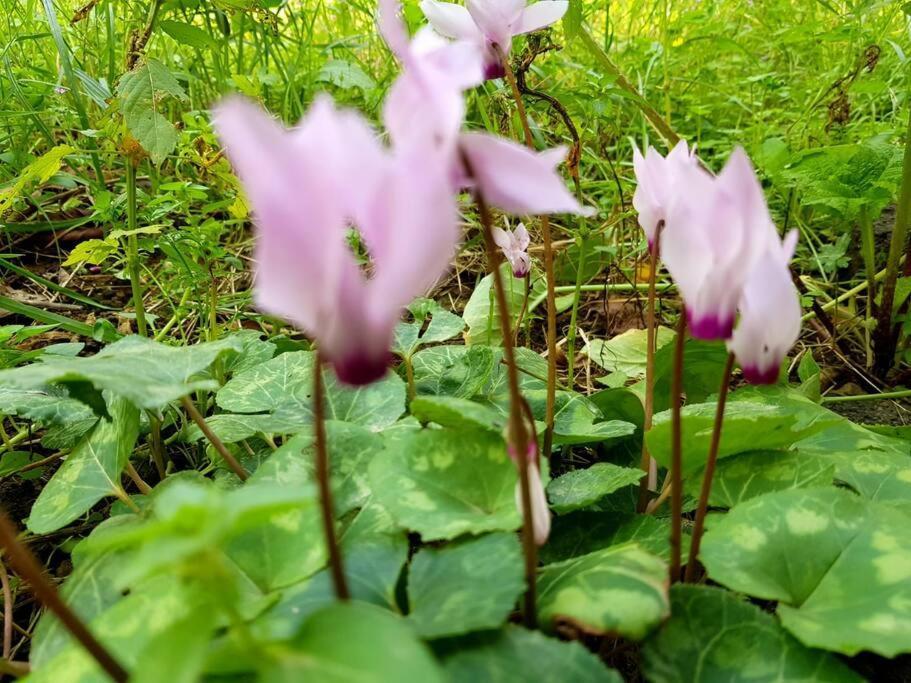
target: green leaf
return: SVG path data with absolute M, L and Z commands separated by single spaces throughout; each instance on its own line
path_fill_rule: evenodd
M 428 396 L 414 399 L 410 405 L 411 412 L 414 417 L 423 422 L 434 422 L 444 427 L 487 430 L 497 433 L 502 433 L 506 423 L 503 415 L 495 409 L 467 399 L 448 396 Z
M 409 544 L 404 534 L 387 527 L 394 527 L 394 523 L 380 506 L 371 500 L 357 515 L 340 537 L 346 577 L 354 600 L 371 603 L 392 610 L 397 610 L 396 590 L 401 572 L 409 554 Z M 328 570 L 323 570 L 305 581 L 282 590 L 279 601 L 255 621 L 252 627 L 256 635 L 273 639 L 286 639 L 292 636 L 309 615 L 336 601 L 331 577 Z
M 466 343 L 470 345 L 480 344 L 491 345 L 499 345 L 502 341 L 500 326 L 500 312 L 496 304 L 492 289 L 493 275 L 488 273 L 476 286 L 463 311 L 463 318 L 468 327 Z M 506 291 L 506 297 L 511 323 L 511 329 L 515 330 L 515 323 L 524 302 L 526 285 L 524 280 L 513 277 L 511 268 L 507 261 L 499 265 Z
M 264 663 L 260 679 L 272 683 L 297 683 L 303 680 L 337 683 L 360 681 L 396 681 L 402 683 L 443 683 L 445 676 L 431 653 L 402 618 L 374 606 L 361 603 L 334 603 L 310 616 L 293 639 L 272 650 L 272 661 Z
M 414 317 L 414 321 L 409 323 L 401 322 L 395 327 L 395 338 L 393 350 L 396 354 L 402 357 L 410 357 L 423 345 L 431 343 L 438 343 L 446 341 L 455 337 L 461 333 L 465 326 L 465 322 L 461 317 L 446 310 L 436 302 L 430 299 L 418 299 L 408 307 Z M 430 321 L 424 330 L 424 325 L 429 316 Z
M 495 370 L 496 356 L 494 350 L 486 346 L 476 346 L 446 345 L 422 350 L 416 353 L 412 359 L 415 378 L 416 393 L 420 396 L 429 395 L 438 396 L 445 395 L 468 399 L 479 393 L 490 380 Z
M 718 459 L 753 450 L 774 450 L 788 447 L 804 438 L 840 422 L 842 418 L 802 397 L 793 394 L 764 396 L 746 392 L 742 398 L 734 391 L 726 407 L 718 455 Z M 702 468 L 707 457 L 716 413 L 716 404 L 712 402 L 685 406 L 682 411 L 682 426 L 683 440 L 682 459 L 684 476 L 690 475 Z M 645 435 L 650 453 L 661 465 L 668 467 L 671 457 L 671 427 L 670 410 L 655 415 L 652 429 Z
M 835 478 L 849 485 L 863 497 L 869 500 L 897 507 L 911 514 L 911 460 L 908 456 L 874 451 L 859 451 L 844 453 L 833 453 L 820 459 L 826 462 L 831 462 L 835 468 Z
M 458 647 L 445 657 L 444 665 L 453 683 L 472 683 L 485 682 L 518 683 L 529 681 L 537 683 L 565 683 L 569 681 L 584 683 L 621 683 L 622 679 L 617 672 L 607 668 L 601 661 L 578 642 L 565 642 L 546 637 L 539 632 L 526 630 L 517 626 L 508 626 L 496 634 L 479 634 L 458 640 Z
M 133 669 L 141 653 L 158 635 L 163 634 L 195 612 L 212 608 L 202 605 L 199 596 L 186 585 L 170 576 L 166 576 L 125 597 L 90 621 L 91 631 L 126 668 Z M 106 683 L 110 679 L 81 645 L 72 642 L 29 676 L 30 683 Z
M 87 405 L 70 397 L 61 389 L 51 388 L 46 390 L 28 389 L 18 389 L 2 385 L 0 389 L 0 414 L 7 416 L 18 416 L 32 421 L 40 426 L 69 425 L 76 423 L 87 423 L 91 426 L 98 418 Z
M 764 599 L 779 601 L 778 613 L 785 628 L 805 644 L 851 655 L 866 649 L 889 657 L 911 650 L 911 622 L 906 605 L 911 604 L 911 526 L 906 515 L 837 488 L 783 491 L 765 495 L 737 506 L 723 518 L 712 523 L 703 540 L 700 558 L 712 579 L 736 591 Z
M 0 385 L 27 390 L 45 390 L 48 385 L 55 383 L 88 382 L 100 391 L 105 390 L 127 399 L 138 407 L 153 410 L 160 409 L 170 402 L 198 390 L 208 390 L 218 386 L 213 379 L 203 379 L 199 375 L 225 354 L 239 350 L 238 341 L 229 338 L 218 341 L 182 347 L 169 346 L 133 335 L 111 344 L 94 356 L 56 359 L 51 362 L 36 363 L 0 372 Z
M 64 158 L 77 150 L 67 145 L 58 145 L 30 163 L 10 185 L 0 189 L 0 218 L 9 210 L 16 199 L 22 196 L 36 183 L 45 183 L 60 170 Z
M 167 630 L 156 635 L 152 638 L 138 659 L 129 683 L 196 683 L 203 671 L 209 652 L 210 641 L 217 625 L 218 613 L 214 608 L 195 610 L 171 625 Z
M 120 108 L 130 132 L 148 153 L 155 164 L 160 164 L 175 148 L 178 137 L 176 129 L 160 112 L 160 102 L 166 95 L 182 100 L 188 97 L 176 79 L 161 62 L 153 59 L 147 60 L 122 76 L 117 86 L 117 94 L 121 101 Z
M 57 530 L 76 519 L 104 497 L 121 493 L 120 475 L 128 460 L 139 433 L 139 411 L 127 401 L 120 398 L 110 398 L 108 407 L 112 420 L 103 419 L 74 449 L 44 488 L 32 508 L 28 521 L 28 527 L 33 533 L 42 534 Z
M 548 564 L 574 558 L 613 546 L 633 541 L 642 549 L 667 561 L 670 557 L 669 544 L 670 528 L 668 519 L 649 515 L 638 515 L 627 512 L 621 513 L 583 511 L 555 517 L 552 522 L 551 534 L 540 552 L 541 561 Z M 686 560 L 687 546 L 684 542 L 683 554 Z
M 271 412 L 276 419 L 302 427 L 312 422 L 312 378 L 314 354 L 308 350 L 281 354 L 262 364 L 238 373 L 219 390 L 216 398 L 219 406 L 233 413 L 250 413 Z M 327 367 L 324 374 L 327 419 L 349 422 L 372 428 L 381 428 L 394 423 L 405 410 L 405 385 L 397 375 L 388 372 L 384 379 L 366 386 L 353 388 L 341 384 Z
M 605 420 L 600 410 L 586 397 L 575 392 L 557 391 L 555 397 L 554 428 L 554 444 L 580 444 L 605 442 L 624 438 L 635 433 L 635 425 L 617 420 Z M 547 391 L 543 389 L 534 389 L 523 392 L 536 418 L 543 419 L 545 415 Z M 507 411 L 508 396 L 499 396 L 500 410 Z
M 563 623 L 588 633 L 620 635 L 635 640 L 641 639 L 670 613 L 667 591 L 668 573 L 664 562 L 633 544 L 627 544 L 601 550 L 569 560 L 545 566 L 540 572 L 538 583 L 538 614 L 542 624 L 547 630 L 555 630 Z
M 426 548 L 418 552 L 412 561 L 408 579 L 408 591 L 410 610 L 408 618 L 420 636 L 427 639 L 458 635 L 474 631 L 497 628 L 503 624 L 514 607 L 518 596 L 525 588 L 522 550 L 517 535 L 510 533 L 497 533 L 439 548 Z
M 554 511 L 561 514 L 591 506 L 603 497 L 626 486 L 637 484 L 645 474 L 642 470 L 619 466 L 609 463 L 595 463 L 590 467 L 573 471 L 551 481 L 547 488 L 548 498 Z
M 826 458 L 793 451 L 759 451 L 743 453 L 720 461 L 715 472 L 709 502 L 711 507 L 731 508 L 741 502 L 775 491 L 823 486 L 832 483 L 835 475 L 835 465 Z M 697 498 L 701 488 L 703 475 L 701 471 L 694 476 L 686 480 L 684 490 L 691 495 Z
M 677 584 L 671 588 L 672 617 L 644 645 L 642 651 L 643 673 L 652 683 L 708 683 L 745 680 L 770 683 L 785 681 L 826 681 L 832 683 L 863 681 L 860 677 L 836 658 L 824 652 L 806 648 L 782 629 L 775 619 L 757 607 L 726 591 L 712 587 Z
M 607 340 L 592 339 L 586 347 L 585 352 L 592 361 L 602 368 L 612 373 L 616 372 L 637 379 L 645 376 L 646 370 L 647 348 L 647 330 L 631 329 Z M 665 327 L 657 327 L 656 348 L 659 350 L 673 341 L 676 335 L 674 331 Z
M 209 49 L 214 50 L 218 49 L 218 42 L 207 32 L 197 27 L 187 23 L 171 20 L 162 20 L 157 23 L 159 28 L 178 42 L 197 49 Z
M 391 440 L 385 453 L 373 460 L 369 468 L 371 487 L 379 501 L 402 527 L 420 533 L 424 541 L 450 539 L 465 533 L 477 534 L 497 530 L 510 531 L 518 528 L 520 521 L 514 498 L 514 490 L 517 479 L 515 467 L 508 458 L 502 437 L 488 432 L 440 429 L 426 429 L 404 433 Z
M 321 68 L 316 77 L 316 81 L 330 83 L 344 90 L 359 88 L 366 92 L 372 90 L 376 87 L 376 83 L 355 63 L 339 59 L 331 59 Z

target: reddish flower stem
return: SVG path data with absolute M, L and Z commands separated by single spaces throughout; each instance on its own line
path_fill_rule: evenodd
M 656 276 L 660 238 L 664 223 L 662 220 L 658 225 L 654 242 L 650 248 L 649 261 L 650 268 L 648 286 L 648 294 L 646 319 L 647 339 L 646 375 L 646 388 L 644 406 L 644 416 L 642 450 L 640 466 L 646 474 L 641 481 L 637 510 L 641 513 L 646 511 L 648 502 L 650 473 L 652 459 L 649 453 L 645 437 L 652 426 L 654 407 L 654 387 L 655 383 L 654 372 L 657 337 L 655 314 L 656 292 Z
M 552 448 L 556 383 L 556 305 L 554 263 L 551 228 L 548 215 L 542 215 L 539 220 L 542 233 L 543 253 L 546 287 L 547 323 L 546 337 L 548 353 L 547 358 L 548 363 L 544 442 L 543 453 L 545 457 L 549 457 Z M 503 65 L 506 79 L 509 84 L 521 123 L 526 146 L 534 151 L 535 147 L 526 111 L 514 72 L 507 56 L 499 46 L 494 46 L 498 56 Z
M 695 579 L 698 565 L 698 557 L 710 492 L 716 464 L 723 424 L 723 420 L 731 376 L 734 364 L 734 353 L 729 353 L 727 359 L 720 388 L 713 431 L 699 499 L 684 581 L 691 582 Z
M 325 431 L 324 396 L 322 377 L 322 363 L 319 350 L 314 355 L 315 361 L 313 387 L 313 404 L 316 459 L 315 460 L 315 474 L 318 486 L 324 534 L 330 570 L 336 595 L 339 600 L 350 600 L 350 594 L 345 575 L 342 557 L 334 526 L 334 508 L 330 480 L 327 441 Z
M 188 396 L 181 397 L 181 404 L 189 415 L 232 471 L 243 481 L 247 480 L 249 475 L 245 469 L 235 457 L 230 452 L 221 440 L 211 429 L 205 419 Z
M 672 511 L 670 545 L 670 582 L 674 583 L 680 579 L 682 522 L 682 436 L 681 413 L 682 381 L 686 327 L 686 312 L 681 310 L 675 343 L 674 362 L 671 390 L 672 446 L 671 471 L 671 507 Z
M 525 561 L 526 592 L 524 598 L 523 619 L 529 629 L 537 626 L 536 603 L 537 548 L 534 537 L 528 457 L 529 437 L 523 414 L 523 398 L 520 391 L 510 320 L 510 314 L 496 246 L 493 237 L 492 227 L 493 223 L 488 206 L 480 190 L 476 186 L 474 195 L 483 229 L 488 265 L 494 281 L 495 295 L 499 316 L 510 398 L 509 422 L 508 427 L 510 445 L 515 448 L 518 462 L 523 518 L 522 538 Z M 468 156 L 462 153 L 462 163 L 469 178 L 476 178 Z
M 29 549 L 18 540 L 15 527 L 4 511 L 0 508 L 0 544 L 5 550 L 13 567 L 28 583 L 39 602 L 56 616 L 63 625 L 96 661 L 112 680 L 118 683 L 127 683 L 129 675 L 105 647 L 98 641 L 85 624 L 62 600 L 55 586 L 47 577 L 44 570 Z

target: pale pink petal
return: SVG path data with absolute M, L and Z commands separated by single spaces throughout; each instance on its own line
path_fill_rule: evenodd
M 536 153 L 519 144 L 504 139 L 481 133 L 463 133 L 460 138 L 460 146 L 470 161 L 478 187 L 487 202 L 509 213 L 524 215 L 559 213 L 570 213 L 591 215 L 592 210 L 582 207 L 567 189 L 562 178 L 555 168 L 555 159 L 562 158 L 563 153 L 553 149 L 543 153 Z
M 544 545 L 548 538 L 551 526 L 551 516 L 539 468 L 536 464 L 529 463 L 528 468 L 532 524 L 535 541 L 538 546 Z M 516 483 L 515 494 L 515 502 L 518 509 L 522 515 L 524 508 L 522 502 L 521 481 Z
M 525 8 L 513 30 L 514 35 L 527 33 L 544 28 L 560 20 L 568 9 L 570 3 L 566 0 L 544 0 L 532 4 Z
M 466 0 L 466 6 L 469 13 L 488 41 L 499 46 L 504 53 L 508 53 L 514 28 L 520 20 L 526 4 L 525 0 Z
M 400 15 L 401 9 L 401 0 L 379 0 L 378 14 L 377 19 L 380 32 L 392 52 L 402 61 L 406 60 L 409 47 L 409 38 L 407 28 Z
M 494 227 L 492 230 L 492 234 L 495 244 L 503 250 L 510 250 L 512 247 L 513 239 L 510 233 L 498 227 Z
M 480 36 L 480 30 L 466 7 L 450 2 L 441 2 L 437 0 L 421 0 L 420 7 L 430 23 L 439 33 L 451 38 L 465 40 L 477 40 Z
M 519 223 L 514 231 L 514 235 L 518 249 L 526 251 L 530 243 L 530 237 L 524 223 Z
M 792 232 L 779 244 L 762 255 L 754 265 L 745 283 L 740 303 L 740 320 L 728 345 L 743 369 L 745 378 L 753 383 L 772 383 L 777 380 L 781 363 L 799 336 L 802 313 L 798 294 L 788 267 L 788 261 L 793 250 L 796 232 Z

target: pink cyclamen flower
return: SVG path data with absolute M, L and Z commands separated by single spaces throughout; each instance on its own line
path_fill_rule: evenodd
M 696 167 L 678 169 L 679 192 L 668 210 L 665 229 L 661 238 L 661 256 L 682 296 L 692 337 L 705 340 L 728 340 L 732 335 L 736 311 L 744 284 L 755 263 L 778 237 L 767 207 L 760 183 L 746 154 L 741 148 L 736 148 L 716 179 Z
M 389 361 L 393 330 L 405 305 L 432 286 L 448 267 L 459 238 L 458 213 L 444 163 L 430 150 L 416 150 L 412 153 L 390 153 L 381 146 L 367 123 L 356 113 L 336 109 L 330 97 L 317 98 L 296 129 L 286 130 L 255 105 L 237 97 L 221 103 L 215 111 L 215 126 L 251 204 L 257 230 L 255 302 L 262 310 L 292 321 L 317 340 L 322 354 L 334 367 L 341 381 L 360 386 L 384 376 Z M 345 240 L 351 225 L 357 228 L 371 258 L 372 276 L 365 275 Z
M 534 441 L 530 441 L 527 452 L 532 523 L 535 541 L 538 546 L 544 545 L 550 533 L 551 521 L 551 516 L 540 470 L 537 445 Z M 521 480 L 516 482 L 515 495 L 516 506 L 521 515 L 524 509 L 522 502 Z M 519 466 L 514 447 L 509 446 L 507 450 L 511 459 Z
M 643 156 L 636 147 L 633 153 L 633 163 L 637 184 L 632 200 L 633 206 L 638 213 L 638 220 L 647 238 L 650 249 L 654 248 L 659 223 L 666 222 L 668 211 L 676 196 L 677 192 L 681 190 L 681 181 L 686 175 L 685 170 L 698 169 L 699 163 L 694 150 L 689 150 L 686 141 L 682 140 L 664 157 L 650 145 Z
M 421 0 L 421 8 L 431 25 L 442 35 L 459 40 L 469 41 L 480 47 L 484 55 L 485 75 L 488 79 L 504 77 L 505 71 L 500 54 L 509 55 L 513 36 L 527 33 L 544 28 L 558 21 L 567 11 L 569 4 L 568 0 L 545 0 L 526 6 L 526 0 L 467 0 L 465 6 L 434 0 Z
M 781 243 L 775 242 L 755 263 L 744 285 L 739 307 L 740 317 L 732 338 L 728 343 L 728 349 L 734 353 L 747 381 L 758 384 L 771 384 L 777 381 L 782 362 L 799 337 L 801 322 L 801 309 L 798 292 L 793 282 L 788 264 L 796 248 L 797 230 L 792 230 Z
M 525 278 L 530 271 L 531 261 L 527 251 L 530 241 L 529 235 L 523 223 L 519 223 L 514 232 L 495 227 L 492 232 L 495 243 L 499 246 L 507 260 L 511 265 L 514 277 L 519 278 Z
M 481 82 L 480 60 L 476 47 L 463 41 L 440 43 L 429 30 L 423 30 L 412 40 L 408 40 L 406 28 L 399 15 L 400 0 L 380 0 L 379 25 L 386 42 L 403 63 L 404 69 L 391 88 L 383 110 L 383 120 L 395 147 L 433 147 L 450 158 L 450 175 L 454 189 L 477 186 L 488 203 L 506 212 L 523 215 L 570 213 L 589 215 L 594 212 L 583 207 L 567 189 L 556 167 L 565 159 L 565 147 L 536 152 L 514 142 L 483 133 L 460 133 L 465 107 L 463 91 Z M 471 166 L 472 178 L 465 172 L 463 156 Z

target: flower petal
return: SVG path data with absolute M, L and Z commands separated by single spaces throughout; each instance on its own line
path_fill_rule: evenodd
M 507 212 L 523 215 L 532 214 L 567 213 L 590 215 L 592 210 L 582 207 L 567 189 L 562 178 L 555 168 L 556 162 L 564 157 L 565 150 L 555 149 L 540 153 L 536 153 L 519 144 L 504 139 L 481 133 L 463 133 L 460 137 L 460 145 L 470 161 L 478 186 L 487 202 Z
M 535 542 L 539 547 L 545 544 L 549 536 L 551 525 L 551 516 L 539 468 L 536 464 L 528 463 L 532 525 Z M 517 481 L 515 492 L 515 500 L 517 509 L 522 513 L 524 509 L 522 502 L 521 481 Z
M 569 0 L 546 0 L 537 2 L 525 8 L 519 20 L 513 29 L 514 35 L 524 34 L 544 28 L 560 20 L 569 8 Z
M 488 41 L 499 46 L 504 53 L 508 53 L 514 28 L 519 23 L 527 0 L 466 0 L 466 7 L 475 23 Z
M 421 0 L 420 7 L 430 24 L 440 33 L 445 36 L 456 39 L 478 41 L 481 36 L 480 30 L 466 7 L 454 3 L 435 0 Z

